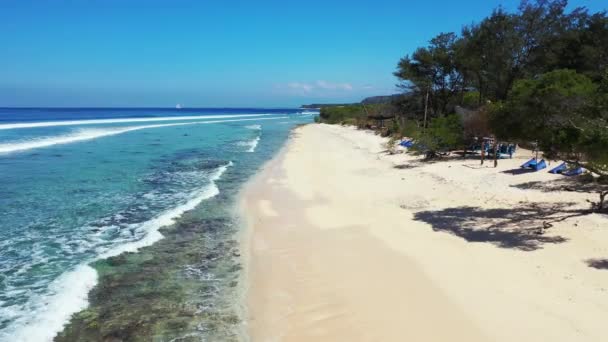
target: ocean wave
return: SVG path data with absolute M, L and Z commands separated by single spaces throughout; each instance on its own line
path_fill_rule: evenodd
M 298 113 L 300 115 L 318 115 L 321 113 L 318 111 L 313 111 L 305 110 Z
M 48 290 L 44 295 L 37 295 L 28 299 L 27 303 L 19 306 L 5 307 L 0 308 L 1 316 L 11 320 L 9 326 L 0 332 L 0 341 L 28 342 L 33 341 L 52 341 L 56 334 L 60 332 L 73 314 L 82 310 L 88 306 L 88 293 L 97 283 L 97 273 L 89 264 L 93 261 L 119 255 L 125 252 L 136 252 L 141 248 L 148 246 L 163 238 L 159 228 L 173 224 L 175 220 L 186 212 L 193 209 L 203 201 L 218 195 L 220 191 L 216 183 L 233 163 L 231 161 L 212 170 L 208 175 L 209 184 L 189 193 L 184 202 L 163 212 L 156 216 L 144 222 L 129 224 L 127 231 L 137 231 L 138 239 L 129 241 L 125 239 L 114 241 L 113 246 L 106 248 L 102 247 L 98 256 L 61 275 L 49 285 Z
M 19 152 L 38 148 L 42 148 L 57 145 L 78 142 L 100 138 L 138 130 L 176 126 L 208 124 L 231 122 L 267 120 L 274 120 L 287 118 L 283 116 L 284 117 L 240 119 L 201 121 L 182 123 L 159 124 L 153 125 L 132 126 L 119 128 L 103 128 L 81 129 L 69 134 L 58 136 L 53 136 L 31 139 L 0 144 L 0 153 L 8 153 Z
M 142 122 L 182 121 L 187 120 L 214 119 L 226 119 L 231 118 L 254 117 L 273 115 L 274 114 L 235 114 L 233 115 L 217 115 L 195 116 L 156 117 L 142 118 L 131 118 L 109 119 L 72 120 L 68 121 L 56 121 L 38 122 L 20 123 L 0 124 L 0 130 L 16 129 L 23 128 L 38 128 L 43 127 L 66 126 L 84 125 L 103 124 L 129 123 Z
M 132 127 L 131 128 L 113 129 L 84 129 L 78 130 L 72 133 L 59 136 L 53 136 L 30 139 L 7 143 L 0 144 L 0 153 L 9 153 L 57 145 L 89 140 L 119 134 L 137 129 L 138 128 Z
M 245 152 L 253 153 L 255 150 L 261 138 L 261 134 L 262 126 L 259 124 L 255 124 L 253 125 L 249 125 L 244 127 L 251 130 L 259 131 L 260 133 L 258 136 L 248 141 L 242 141 L 237 143 L 237 145 L 245 147 L 247 147 L 247 149 Z
M 251 153 L 255 152 L 255 150 L 261 138 L 261 136 L 257 136 L 257 137 L 251 140 L 247 141 L 243 141 L 236 143 L 240 146 L 247 147 L 247 148 L 246 152 Z
M 24 307 L 11 313 L 5 312 L 6 315 L 15 317 L 11 325 L 5 330 L 0 332 L 0 340 L 5 341 L 23 342 L 40 341 L 52 341 L 55 335 L 62 330 L 64 326 L 73 314 L 82 310 L 88 306 L 88 293 L 97 283 L 97 272 L 91 267 L 87 265 L 79 265 L 74 269 L 65 273 L 50 284 L 48 294 L 31 298 Z M 5 311 L 11 310 L 8 306 Z
M 261 130 L 262 128 L 262 126 L 258 124 L 254 125 L 251 125 L 245 126 L 245 128 L 253 130 Z
M 138 225 L 140 231 L 144 231 L 145 235 L 142 239 L 124 244 L 111 249 L 100 255 L 101 260 L 107 258 L 121 254 L 125 252 L 135 252 L 140 248 L 150 245 L 162 239 L 162 234 L 158 231 L 161 227 L 173 224 L 176 218 L 180 217 L 184 213 L 195 208 L 202 201 L 218 195 L 220 191 L 215 182 L 220 179 L 224 172 L 234 164 L 230 162 L 225 165 L 221 166 L 210 175 L 209 180 L 211 181 L 209 185 L 191 194 L 191 198 L 186 202 L 178 206 L 166 211 L 154 218 Z

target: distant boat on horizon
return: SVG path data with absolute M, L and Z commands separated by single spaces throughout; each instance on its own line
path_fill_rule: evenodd
M 177 103 L 179 104 L 176 104 L 175 108 L 178 109 L 182 109 L 182 108 L 181 104 Z

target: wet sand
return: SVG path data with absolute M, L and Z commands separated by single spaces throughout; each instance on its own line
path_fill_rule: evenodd
M 243 210 L 248 223 L 244 244 L 247 266 L 249 330 L 252 341 L 540 341 L 602 341 L 604 317 L 608 317 L 608 270 L 601 267 L 608 256 L 608 218 L 596 214 L 581 214 L 594 194 L 543 191 L 539 185 L 560 181 L 561 177 L 542 172 L 521 174 L 510 172 L 529 157 L 529 152 L 521 151 L 514 160 L 501 160 L 498 168 L 480 167 L 478 160 L 460 160 L 421 165 L 415 156 L 382 154 L 386 140 L 367 132 L 337 126 L 310 125 L 296 129 L 284 150 L 252 180 L 243 192 Z

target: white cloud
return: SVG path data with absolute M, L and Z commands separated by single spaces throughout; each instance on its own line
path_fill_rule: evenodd
M 296 82 L 290 82 L 292 83 L 288 83 L 287 86 L 290 89 L 292 89 L 300 91 L 307 93 L 310 93 L 314 88 L 314 86 L 306 83 Z
M 316 87 L 320 89 L 331 90 L 343 90 L 348 91 L 353 90 L 353 86 L 349 83 L 333 83 L 321 80 L 315 82 Z
M 329 92 L 349 92 L 355 90 L 352 84 L 344 82 L 342 83 L 338 83 L 330 82 L 322 80 L 318 80 L 314 82 L 290 82 L 283 86 L 280 86 L 280 88 L 286 88 L 292 91 L 294 91 L 302 95 L 306 95 L 314 93 L 316 94 Z

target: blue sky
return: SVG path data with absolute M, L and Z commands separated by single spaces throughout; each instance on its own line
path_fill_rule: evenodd
M 0 106 L 148 106 L 171 107 L 178 103 L 190 107 L 294 106 L 314 102 L 353 102 L 367 96 L 394 93 L 396 81 L 392 75 L 399 58 L 427 42 L 437 33 L 460 30 L 463 25 L 478 21 L 500 4 L 510 10 L 516 8 L 519 1 L 478 0 L 465 2 L 452 0 L 402 1 L 387 0 L 355 1 L 310 0 L 306 1 L 170 0 L 163 1 L 107 0 L 58 1 L 0 0 Z M 586 6 L 593 11 L 603 10 L 602 1 L 580 0 L 570 2 L 572 6 Z

